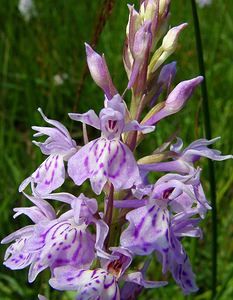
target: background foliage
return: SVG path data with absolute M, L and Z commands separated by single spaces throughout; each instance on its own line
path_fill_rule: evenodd
M 91 108 L 99 111 L 103 103 L 102 91 L 94 84 L 89 74 L 81 85 L 85 64 L 84 41 L 93 41 L 97 21 L 103 1 L 98 0 L 88 1 L 82 0 L 34 1 L 39 15 L 26 23 L 17 9 L 18 0 L 1 0 L 0 11 L 0 123 L 0 239 L 20 227 L 29 223 L 23 216 L 13 221 L 13 207 L 29 205 L 28 201 L 18 193 L 17 189 L 22 180 L 32 173 L 42 160 L 42 156 L 39 150 L 31 144 L 32 134 L 31 125 L 44 125 L 36 108 L 41 107 L 48 116 L 62 121 L 72 132 L 77 141 L 82 144 L 80 126 L 69 121 L 67 113 L 73 111 L 84 112 Z M 213 0 L 213 5 L 198 10 L 204 47 L 213 136 L 222 136 L 222 140 L 215 146 L 225 154 L 232 153 L 233 137 L 232 114 L 233 110 L 232 97 L 233 66 L 232 61 L 233 45 L 232 41 L 233 29 L 233 2 Z M 219 250 L 218 257 L 218 294 L 216 299 L 228 300 L 233 298 L 233 226 L 232 219 L 233 215 L 232 188 L 233 176 L 230 161 L 216 164 Z M 99 37 L 96 49 L 100 52 L 104 52 L 115 83 L 121 93 L 125 89 L 127 81 L 121 60 L 121 56 L 128 14 L 127 0 L 115 1 L 112 13 Z M 177 129 L 181 138 L 185 141 L 186 145 L 194 139 L 203 137 L 203 122 L 202 118 L 200 89 L 199 88 L 186 107 L 177 115 L 167 118 L 158 125 L 156 130 L 145 142 L 138 155 L 147 154 L 166 139 Z M 190 1 L 177 0 L 172 2 L 171 13 L 171 24 L 176 25 L 187 21 L 189 25 L 182 34 L 176 54 L 170 59 L 178 61 L 178 69 L 176 83 L 199 75 L 195 47 L 194 32 Z M 6 300 L 13 299 L 37 299 L 38 292 L 47 295 L 51 299 L 73 299 L 73 294 L 63 294 L 50 290 L 45 281 L 49 275 L 45 270 L 32 285 L 27 284 L 27 270 L 13 272 L 0 265 L 0 299 Z M 203 223 L 204 239 L 194 242 L 187 239 L 185 242 L 192 261 L 200 291 L 188 299 L 211 299 L 211 221 L 210 213 Z M 146 291 L 139 299 L 186 299 L 170 277 L 170 284 L 163 289 Z M 160 279 L 161 268 L 154 262 L 149 272 L 152 279 Z M 202 161 L 203 173 L 203 183 L 208 197 L 209 189 L 206 161 Z M 60 86 L 54 85 L 54 75 L 68 73 L 68 79 Z M 0 246 L 0 257 L 2 262 L 6 246 Z M 95 132 L 89 131 L 94 138 Z M 138 2 L 132 1 L 137 7 Z

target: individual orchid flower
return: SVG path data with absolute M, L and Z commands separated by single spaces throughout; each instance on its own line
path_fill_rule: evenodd
M 139 255 L 148 255 L 155 251 L 163 266 L 163 273 L 167 272 L 167 269 L 171 271 L 174 278 L 184 291 L 186 293 L 193 292 L 197 290 L 195 282 L 195 278 L 186 254 L 179 240 L 184 236 L 201 237 L 201 231 L 197 226 L 200 218 L 191 218 L 198 212 L 194 208 L 186 212 L 181 212 L 172 216 L 168 208 L 168 196 L 174 191 L 168 190 L 163 190 L 163 198 L 162 200 L 158 194 L 155 200 L 155 191 L 153 191 L 146 204 L 127 213 L 126 218 L 129 222 L 128 228 L 122 232 L 120 240 L 121 245 L 129 250 L 133 253 Z M 182 275 L 176 271 L 181 270 L 183 271 Z
M 112 274 L 101 268 L 92 270 L 81 269 L 77 269 L 67 266 L 62 267 L 54 269 L 54 277 L 49 280 L 50 285 L 55 289 L 63 291 L 66 290 L 75 290 L 79 293 L 76 297 L 77 300 L 86 300 L 97 299 L 120 300 L 120 292 L 115 278 Z
M 71 267 L 62 267 L 54 269 L 54 276 L 49 282 L 52 287 L 59 290 L 77 290 L 78 294 L 76 299 L 79 300 L 97 299 L 104 300 L 120 300 L 120 292 L 118 282 L 121 280 L 137 283 L 147 288 L 160 287 L 166 285 L 166 282 L 153 282 L 144 280 L 141 273 L 137 272 L 126 275 L 123 274 L 131 262 L 132 258 L 132 254 L 126 249 L 119 247 L 114 249 L 113 254 L 118 256 L 116 260 L 104 261 L 104 265 L 100 268 L 92 270 L 69 268 Z
M 192 211 L 199 214 L 203 219 L 208 209 L 212 209 L 211 208 L 208 201 L 205 196 L 200 180 L 201 169 L 199 168 L 192 173 L 187 175 L 172 174 L 167 174 L 161 177 L 156 183 L 151 193 L 149 202 L 153 202 L 155 198 L 156 199 L 170 205 L 172 211 L 176 213 L 184 212 L 188 213 Z
M 77 185 L 81 185 L 89 177 L 93 190 L 96 194 L 100 194 L 107 180 L 111 182 L 116 190 L 127 189 L 140 182 L 140 178 L 138 168 L 134 157 L 131 151 L 120 139 L 123 132 L 136 131 L 141 131 L 145 133 L 155 130 L 153 126 L 142 126 L 135 120 L 125 123 L 125 106 L 121 97 L 117 94 L 110 100 L 105 101 L 106 107 L 101 110 L 99 117 L 91 110 L 83 114 L 68 114 L 74 120 L 80 121 L 101 130 L 102 134 L 101 137 L 90 142 L 84 146 L 74 155 L 68 160 L 68 173 Z
M 195 281 L 195 274 L 193 273 L 191 265 L 188 257 L 181 243 L 181 239 L 186 236 L 193 237 L 202 237 L 202 234 L 200 228 L 196 227 L 199 223 L 199 219 L 192 218 L 192 213 L 187 214 L 185 213 L 181 213 L 174 216 L 171 220 L 169 235 L 169 247 L 166 253 L 161 253 L 163 254 L 157 252 L 158 258 L 162 260 L 163 264 L 163 271 L 164 273 L 169 270 L 177 284 L 182 288 L 184 294 L 189 294 L 198 290 Z
M 127 200 L 114 200 L 114 206 L 118 208 L 137 208 L 142 207 L 146 205 L 153 205 L 155 201 L 159 205 L 164 207 L 169 205 L 171 212 L 176 213 L 185 212 L 187 213 L 192 212 L 195 214 L 199 214 L 203 219 L 207 211 L 211 208 L 208 201 L 205 196 L 200 180 L 201 169 L 199 167 L 194 173 L 186 175 L 174 174 L 167 174 L 163 176 L 153 185 L 148 185 L 144 187 L 136 187 L 136 189 L 132 191 L 132 195 L 136 198 Z
M 37 169 L 34 173 L 23 181 L 20 186 L 19 189 L 20 192 L 24 190 L 26 186 L 30 183 L 37 184 L 35 189 L 40 195 L 48 194 L 59 187 L 64 183 L 65 177 L 65 172 L 64 161 L 68 161 L 73 154 L 78 151 L 78 148 L 75 141 L 71 137 L 67 129 L 59 122 L 55 120 L 49 119 L 45 116 L 40 107 L 38 110 L 45 121 L 55 127 L 42 127 L 34 126 L 31 128 L 38 132 L 34 134 L 34 137 L 39 137 L 45 135 L 49 136 L 43 143 L 34 141 L 32 142 L 40 148 L 43 154 L 48 155 L 48 157 Z
M 49 267 L 53 273 L 54 268 L 61 266 L 68 265 L 81 268 L 88 268 L 95 258 L 95 254 L 105 258 L 110 256 L 102 250 L 104 241 L 108 231 L 108 226 L 102 221 L 93 216 L 98 210 L 96 199 L 90 199 L 81 194 L 78 198 L 70 194 L 64 193 L 51 194 L 46 197 L 49 199 L 53 199 L 65 202 L 71 205 L 72 209 L 68 211 L 56 219 L 55 213 L 50 205 L 45 200 L 39 199 L 33 196 L 26 196 L 33 202 L 37 204 L 37 207 L 16 209 L 18 215 L 22 213 L 30 217 L 36 224 L 25 227 L 5 238 L 1 243 L 7 243 L 16 240 L 14 244 L 9 247 L 6 253 L 6 261 L 4 264 L 8 267 L 14 269 L 19 269 L 30 265 L 28 281 L 30 282 L 34 281 L 38 274 L 43 270 Z M 96 228 L 96 235 L 92 234 L 88 228 L 90 224 L 95 224 Z M 40 217 L 44 211 L 46 214 L 47 219 Z M 9 259 L 9 253 L 11 256 Z
M 29 250 L 27 246 L 30 241 L 33 237 L 41 224 L 47 224 L 52 221 L 56 218 L 56 214 L 52 206 L 44 200 L 25 194 L 25 196 L 36 206 L 28 207 L 16 208 L 13 210 L 17 213 L 14 216 L 14 218 L 22 214 L 26 215 L 36 224 L 32 225 L 29 225 L 18 230 L 4 238 L 0 243 L 5 244 L 15 240 L 15 242 L 8 247 L 5 254 L 4 261 L 5 259 L 4 265 L 9 268 L 13 270 L 23 269 L 28 266 L 34 261 L 36 260 L 36 253 Z
M 183 142 L 182 139 L 178 138 L 175 144 L 171 145 L 170 149 L 174 154 L 174 160 L 165 162 L 154 163 L 148 164 L 144 164 L 139 165 L 140 169 L 144 171 L 159 171 L 172 172 L 176 172 L 184 174 L 190 174 L 194 172 L 194 163 L 200 159 L 201 157 L 205 157 L 215 161 L 221 161 L 223 160 L 232 159 L 233 155 L 221 155 L 221 152 L 215 149 L 208 148 L 208 146 L 214 144 L 221 137 L 217 137 L 210 140 L 204 139 L 200 139 L 193 142 L 186 148 L 182 150 L 183 146 Z
M 181 150 L 183 143 L 181 139 L 178 139 L 176 144 L 171 146 L 171 151 L 172 151 L 176 152 L 179 156 L 179 160 L 180 159 L 188 163 L 194 163 L 202 157 L 205 157 L 215 161 L 220 161 L 233 158 L 233 155 L 221 155 L 221 153 L 219 150 L 208 148 L 208 146 L 213 144 L 220 139 L 220 137 L 216 137 L 216 138 L 210 140 L 204 139 L 199 139 L 193 142 L 186 148 L 182 151 Z

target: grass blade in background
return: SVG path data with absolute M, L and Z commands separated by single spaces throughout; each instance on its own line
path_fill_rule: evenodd
M 209 109 L 208 98 L 208 94 L 205 73 L 205 66 L 203 56 L 203 50 L 199 22 L 195 0 L 191 0 L 192 7 L 193 19 L 195 31 L 196 47 L 198 59 L 200 75 L 204 76 L 204 79 L 201 85 L 202 97 L 202 106 L 204 117 L 204 124 L 205 134 L 207 139 L 211 139 L 211 125 Z M 216 186 L 214 166 L 213 161 L 208 160 L 209 171 L 210 191 L 212 210 L 212 298 L 214 298 L 216 294 L 217 276 L 217 254 L 218 250 L 217 239 L 217 219 L 216 196 Z

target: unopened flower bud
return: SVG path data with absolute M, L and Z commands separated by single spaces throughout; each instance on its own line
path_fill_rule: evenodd
M 126 29 L 126 34 L 129 38 L 129 35 L 134 36 L 135 32 L 136 32 L 140 25 L 140 18 L 139 13 L 135 10 L 133 5 L 128 5 L 129 11 L 130 12 L 129 15 L 128 23 Z
M 159 86 L 166 84 L 168 84 L 172 81 L 175 76 L 176 72 L 176 63 L 175 61 L 166 65 L 161 69 L 158 80 L 157 82 Z
M 102 88 L 108 99 L 110 99 L 117 93 L 112 81 L 106 62 L 104 56 L 101 57 L 101 56 L 92 49 L 89 45 L 85 43 L 86 48 L 87 62 L 91 75 L 96 84 Z
M 162 15 L 169 10 L 169 8 L 171 0 L 160 0 L 159 3 L 159 14 Z
M 188 99 L 189 99 L 197 85 L 198 85 L 202 82 L 203 78 L 202 76 L 197 76 L 199 77 L 193 78 L 194 79 L 184 81 L 178 84 L 169 95 L 165 103 L 165 106 L 166 110 L 171 111 L 169 112 L 175 113 L 179 111 L 184 105 Z
M 175 27 L 171 28 L 163 39 L 162 46 L 163 50 L 167 52 L 174 52 L 177 46 L 177 43 L 180 32 L 187 26 L 187 23 L 184 23 L 180 25 Z
M 184 23 L 180 25 L 172 28 L 171 28 L 168 32 L 163 39 L 162 45 L 161 46 L 154 54 L 151 60 L 148 71 L 148 78 L 159 68 L 170 55 L 176 50 L 178 38 L 180 33 L 187 25 L 187 23 Z
M 156 1 L 152 0 L 148 0 L 150 1 L 145 1 L 141 4 L 140 9 L 140 17 L 145 21 L 147 20 L 151 22 L 155 15 L 157 7 Z
M 138 30 L 135 35 L 133 47 L 132 51 L 133 57 L 137 60 L 143 60 L 145 55 L 145 53 L 147 50 L 151 41 L 151 33 L 149 32 L 149 28 L 150 24 L 148 23 L 147 23 Z
M 197 85 L 200 84 L 203 79 L 202 75 L 197 77 L 192 79 L 184 81 L 178 84 L 169 95 L 161 109 L 159 111 L 152 108 L 151 113 L 149 111 L 148 116 L 150 116 L 143 119 L 147 120 L 142 124 L 149 125 L 154 125 L 160 120 L 164 118 L 181 110 L 185 104 L 192 94 Z M 156 105 L 155 108 L 157 107 Z

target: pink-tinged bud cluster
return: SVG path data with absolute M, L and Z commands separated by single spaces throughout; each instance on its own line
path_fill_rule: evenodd
M 2 244 L 11 243 L 6 250 L 4 265 L 13 270 L 17 270 L 29 267 L 28 281 L 33 282 L 43 270 L 49 269 L 51 273 L 49 284 L 58 291 L 73 290 L 77 292 L 76 300 L 120 300 L 136 299 L 144 288 L 160 288 L 169 283 L 161 280 L 163 274 L 169 272 L 185 294 L 197 291 L 195 276 L 189 259 L 182 243 L 184 237 L 202 238 L 202 232 L 198 224 L 211 208 L 204 192 L 201 182 L 201 168 L 196 165 L 202 156 L 217 161 L 232 159 L 232 155 L 223 155 L 218 151 L 208 147 L 218 139 L 198 139 L 183 149 L 183 142 L 179 137 L 173 145 L 173 138 L 148 155 L 137 160 L 135 154 L 136 147 L 143 142 L 144 134 L 152 133 L 155 129 L 154 125 L 164 118 L 181 110 L 192 95 L 195 89 L 203 80 L 202 76 L 181 82 L 173 88 L 173 84 L 176 73 L 176 62 L 163 65 L 166 59 L 176 50 L 178 38 L 186 23 L 172 28 L 166 33 L 168 27 L 170 0 L 145 0 L 140 2 L 139 12 L 129 5 L 129 18 L 123 56 L 124 66 L 128 76 L 125 92 L 131 88 L 132 96 L 129 108 L 113 84 L 105 59 L 86 44 L 87 63 L 93 80 L 103 91 L 103 107 L 98 115 L 91 109 L 84 113 L 70 113 L 68 117 L 83 124 L 84 145 L 77 146 L 67 129 L 59 122 L 46 117 L 40 108 L 39 111 L 48 127 L 33 126 L 34 137 L 48 136 L 44 142 L 33 141 L 47 158 L 32 174 L 22 182 L 19 188 L 32 204 L 28 207 L 16 207 L 14 217 L 24 214 L 31 220 L 32 224 L 19 229 L 2 240 Z M 150 280 L 146 279 L 152 253 L 156 254 L 157 259 L 161 266 Z M 101 132 L 99 138 L 89 141 L 85 124 L 90 126 Z M 52 192 L 62 186 L 65 180 L 69 181 L 76 195 L 65 192 Z M 77 190 L 88 178 L 91 184 L 85 183 L 85 191 L 90 195 L 99 195 L 97 199 L 85 196 Z M 131 264 L 136 256 L 135 264 L 143 262 L 143 267 L 136 266 L 140 271 L 131 270 Z M 149 183 L 149 175 L 156 172 L 157 181 Z M 57 202 L 58 212 L 52 207 L 51 202 Z M 25 188 L 31 188 L 31 195 L 24 192 Z M 47 300 L 44 296 L 38 295 L 39 300 Z M 159 172 L 167 173 L 159 177 Z

